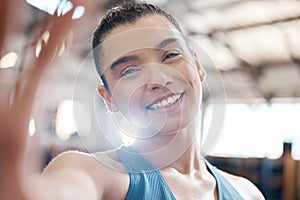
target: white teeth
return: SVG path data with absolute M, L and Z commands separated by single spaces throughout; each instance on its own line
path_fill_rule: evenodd
M 162 107 L 162 103 L 160 102 L 158 102 L 156 106 L 157 108 Z
M 162 102 L 162 106 L 166 106 L 168 103 L 168 101 L 164 99 Z
M 150 110 L 158 110 L 168 106 L 175 103 L 181 96 L 181 94 L 179 94 L 171 96 L 166 99 L 164 99 L 161 101 L 154 104 L 150 106 L 149 107 Z
M 174 101 L 173 97 L 168 97 L 167 101 L 168 103 L 172 103 Z M 175 98 L 175 100 L 176 100 L 176 99 Z

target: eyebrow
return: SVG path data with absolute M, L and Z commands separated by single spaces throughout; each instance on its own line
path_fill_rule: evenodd
M 179 43 L 179 39 L 177 38 L 170 38 L 166 39 L 159 43 L 156 47 L 156 48 L 160 49 L 164 47 L 165 47 L 171 43 Z
M 114 69 L 115 68 L 119 65 L 125 63 L 129 61 L 133 61 L 138 60 L 138 57 L 136 56 L 126 56 L 122 57 L 117 60 L 111 64 L 110 69 Z
M 113 62 L 110 67 L 111 70 L 115 69 L 118 65 L 120 65 L 129 61 L 134 61 L 138 60 L 138 57 L 136 56 L 125 56 L 123 57 L 122 57 Z M 164 40 L 157 45 L 156 46 L 155 48 L 160 49 L 161 49 L 172 43 L 178 43 L 179 39 L 175 38 L 168 38 Z

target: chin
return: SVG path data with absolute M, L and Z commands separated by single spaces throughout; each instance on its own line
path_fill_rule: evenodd
M 171 135 L 176 134 L 180 132 L 188 127 L 189 127 L 190 122 L 189 124 L 189 122 L 183 123 L 180 122 L 176 123 L 168 124 L 162 128 L 159 132 L 161 133 L 159 134 L 166 135 Z

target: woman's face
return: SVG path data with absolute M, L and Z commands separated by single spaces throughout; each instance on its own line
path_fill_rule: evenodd
M 157 134 L 173 134 L 186 127 L 194 120 L 200 106 L 201 98 L 201 82 L 202 76 L 199 72 L 200 66 L 195 56 L 190 51 L 184 41 L 183 37 L 167 19 L 158 15 L 148 15 L 141 18 L 137 21 L 131 24 L 122 25 L 114 29 L 105 37 L 101 47 L 102 51 L 101 56 L 102 69 L 110 91 L 109 92 L 102 87 L 99 88 L 99 92 L 106 102 L 111 111 L 120 111 L 125 118 L 133 124 L 138 130 L 139 135 L 136 137 L 151 137 Z

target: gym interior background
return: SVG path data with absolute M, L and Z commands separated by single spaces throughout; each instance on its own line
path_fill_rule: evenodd
M 179 21 L 182 26 L 185 36 L 204 50 L 210 60 L 202 63 L 208 75 L 218 73 L 222 80 L 222 87 L 209 82 L 204 87 L 202 110 L 202 138 L 206 138 L 213 120 L 214 107 L 223 104 L 226 108 L 226 116 L 217 143 L 207 157 L 213 163 L 219 168 L 232 173 L 246 177 L 254 182 L 268 200 L 295 200 L 300 198 L 300 88 L 300 1 L 294 0 L 265 0 L 257 1 L 235 0 L 156 0 L 151 1 L 173 14 Z M 104 103 L 96 94 L 97 76 L 93 67 L 93 63 L 91 55 L 91 38 L 93 30 L 101 16 L 87 24 L 83 24 L 86 40 L 73 45 L 71 49 L 62 47 L 61 51 L 66 51 L 45 78 L 45 83 L 41 87 L 41 91 L 47 91 L 47 95 L 38 96 L 42 103 L 39 107 L 40 118 L 31 120 L 29 134 L 34 135 L 39 134 L 41 139 L 41 145 L 45 152 L 43 156 L 45 161 L 41 169 L 55 156 L 65 150 L 79 150 L 91 152 L 107 150 L 115 148 L 124 142 L 131 142 L 131 139 L 122 134 L 110 125 L 114 122 L 108 118 Z M 27 17 L 19 19 L 19 29 L 14 32 L 10 44 L 10 49 L 1 58 L 0 67 L 8 70 L 13 79 L 22 66 L 22 62 L 28 58 L 26 52 L 33 48 L 31 44 L 33 37 L 46 18 L 54 14 L 54 10 L 62 6 L 68 7 L 68 0 L 45 1 L 26 0 L 28 8 Z M 99 6 L 99 13 L 103 13 L 106 7 L 111 7 L 123 1 L 106 1 L 105 6 Z M 40 40 L 47 40 L 47 31 L 40 35 Z M 221 99 L 219 94 L 223 92 L 223 86 L 225 95 Z M 76 107 L 76 113 L 72 108 Z M 6 64 L 9 59 L 10 65 Z

